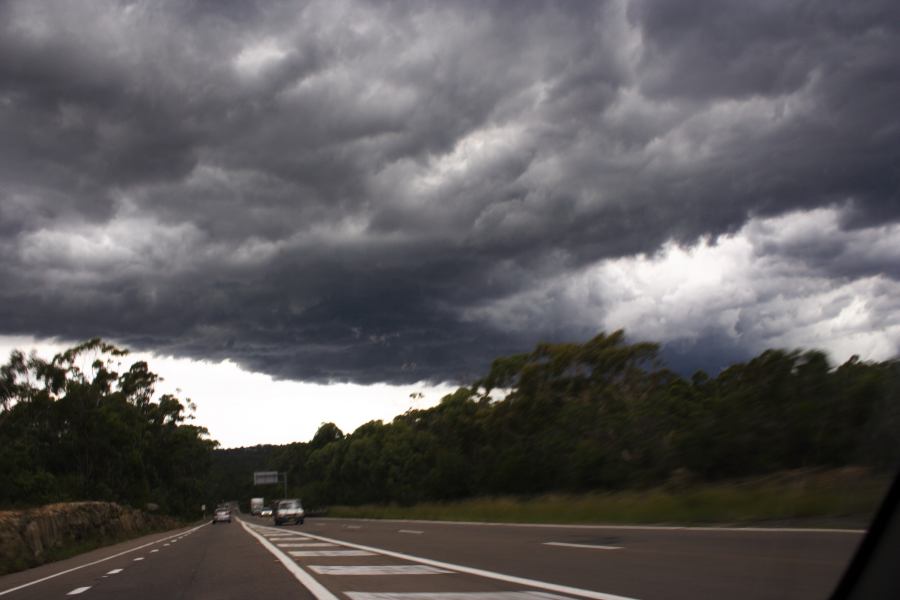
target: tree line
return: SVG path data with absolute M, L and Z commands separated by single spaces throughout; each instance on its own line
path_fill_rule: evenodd
M 127 370 L 115 371 L 128 352 L 95 338 L 46 360 L 14 350 L 6 364 L 0 366 L 0 507 L 15 507 L 74 500 L 109 500 L 141 508 L 154 503 L 163 513 L 196 515 L 208 491 L 208 476 L 215 442 L 209 439 L 205 428 L 190 424 L 189 406 L 173 395 L 155 396 L 155 387 L 160 378 L 142 361 L 134 362 Z
M 885 472 L 900 465 L 900 365 L 899 361 L 864 362 L 855 357 L 835 367 L 821 351 L 768 350 L 747 362 L 733 365 L 714 377 L 700 371 L 688 380 L 662 366 L 657 343 L 627 343 L 623 331 L 599 335 L 584 344 L 538 344 L 532 352 L 496 359 L 484 377 L 443 398 L 436 407 L 409 411 L 387 423 L 373 420 L 347 435 L 330 422 L 321 426 L 310 442 L 216 452 L 215 470 L 224 495 L 229 488 L 241 497 L 259 494 L 249 483 L 247 463 L 288 472 L 292 495 L 301 496 L 308 506 L 371 503 L 411 503 L 473 496 L 639 488 L 677 481 L 712 481 L 763 474 L 788 469 L 861 465 Z
M 0 508 L 69 500 L 111 500 L 140 507 L 152 502 L 172 514 L 196 514 L 200 503 L 284 495 L 282 487 L 256 488 L 251 485 L 252 470 L 276 470 L 288 473 L 288 495 L 302 497 L 307 507 L 368 503 L 410 503 L 488 495 L 594 491 L 649 487 L 672 481 L 714 481 L 769 473 L 786 469 L 862 465 L 887 473 L 900 465 L 900 361 L 866 362 L 853 358 L 835 367 L 823 352 L 770 350 L 712 376 L 700 372 L 686 379 L 662 365 L 657 343 L 628 343 L 622 331 L 599 335 L 583 344 L 538 344 L 531 352 L 495 359 L 485 376 L 447 395 L 433 408 L 408 411 L 389 422 L 371 421 L 347 435 L 331 422 L 321 425 L 311 441 L 285 445 L 219 450 L 204 428 L 190 423 L 189 406 L 175 396 L 154 394 L 159 377 L 141 360 L 119 373 L 116 369 L 128 352 L 94 339 L 48 360 L 15 351 L 0 369 Z

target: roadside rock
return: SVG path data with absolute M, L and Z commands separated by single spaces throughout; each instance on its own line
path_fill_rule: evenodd
M 59 503 L 22 511 L 0 511 L 0 574 L 42 564 L 58 550 L 85 544 L 101 544 L 139 535 L 149 531 L 179 527 L 179 522 L 171 517 L 148 514 L 138 510 L 107 502 L 75 502 L 71 503 Z

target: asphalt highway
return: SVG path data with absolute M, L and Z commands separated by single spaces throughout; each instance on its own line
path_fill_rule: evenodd
M 202 524 L 181 530 L 141 538 L 19 573 L 0 577 L 0 600 L 61 598 L 149 600 L 166 599 L 217 599 L 414 600 L 614 600 L 777 599 L 827 599 L 863 534 L 858 531 L 826 530 L 565 526 L 466 524 L 407 521 L 308 519 L 304 525 L 273 527 L 271 521 L 243 516 L 228 524 Z

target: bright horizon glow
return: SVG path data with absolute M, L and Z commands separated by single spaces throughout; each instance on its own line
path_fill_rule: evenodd
M 454 385 L 421 383 L 408 385 L 332 383 L 322 384 L 274 379 L 267 375 L 244 370 L 231 361 L 213 362 L 163 356 L 145 352 L 131 352 L 122 362 L 124 368 L 139 360 L 147 361 L 150 369 L 165 380 L 157 385 L 156 394 L 173 393 L 185 402 L 189 400 L 197 404 L 192 423 L 208 428 L 211 438 L 218 441 L 223 448 L 309 441 L 323 422 L 334 422 L 344 433 L 350 433 L 364 423 L 374 420 L 388 421 L 412 408 L 419 409 L 436 405 L 442 397 L 456 389 Z M 0 361 L 5 364 L 12 350 L 19 349 L 27 354 L 34 350 L 45 359 L 76 344 L 24 336 L 0 336 Z M 410 393 L 423 393 L 423 398 L 412 400 Z

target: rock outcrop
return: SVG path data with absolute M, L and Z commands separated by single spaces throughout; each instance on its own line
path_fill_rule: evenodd
M 137 536 L 151 531 L 178 527 L 180 523 L 173 518 L 149 514 L 142 511 L 107 502 L 74 502 L 53 504 L 22 511 L 0 511 L 0 574 L 38 565 L 64 552 L 67 548 L 88 545 L 100 545 Z

